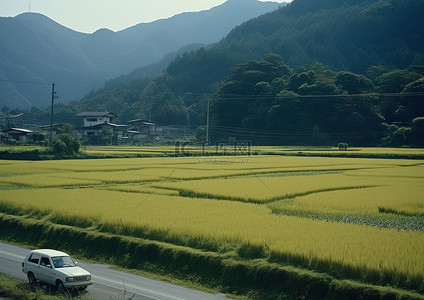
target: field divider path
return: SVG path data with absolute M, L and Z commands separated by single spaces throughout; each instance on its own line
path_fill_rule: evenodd
M 263 204 L 270 204 L 278 201 L 292 199 L 298 197 L 325 192 L 334 191 L 347 190 L 367 188 L 376 187 L 371 185 L 367 186 L 359 185 L 361 186 L 356 186 L 333 188 L 328 188 L 313 190 L 306 192 L 302 192 L 284 195 L 262 200 L 251 198 L 247 199 L 245 198 L 226 196 L 222 196 L 214 194 L 206 193 L 200 193 L 187 190 L 171 188 L 167 188 L 163 187 L 163 189 L 175 190 L 179 192 L 179 196 L 183 197 L 192 198 L 199 198 L 210 199 L 231 201 L 235 201 L 244 203 Z M 269 187 L 268 190 L 272 191 Z

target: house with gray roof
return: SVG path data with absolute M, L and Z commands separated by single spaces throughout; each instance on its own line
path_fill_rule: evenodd
M 118 117 L 116 115 L 110 112 L 83 112 L 76 115 L 77 117 L 81 117 L 83 125 L 80 129 L 81 131 L 81 136 L 83 141 L 86 141 L 91 144 L 115 144 L 127 140 L 127 131 L 128 125 L 121 125 L 113 123 L 113 119 Z
M 2 143 L 7 143 L 13 141 L 19 142 L 22 143 L 26 143 L 30 142 L 30 138 L 28 137 L 34 132 L 32 131 L 27 129 L 17 128 L 10 128 L 2 131 L 1 140 Z

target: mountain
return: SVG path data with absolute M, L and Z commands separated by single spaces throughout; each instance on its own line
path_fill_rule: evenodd
M 139 80 L 141 78 L 150 78 L 164 71 L 172 61 L 173 61 L 178 57 L 185 54 L 185 53 L 189 53 L 205 46 L 205 44 L 191 44 L 183 47 L 174 52 L 172 52 L 166 55 L 160 60 L 152 64 L 137 68 L 128 73 L 111 79 L 107 81 L 104 85 L 103 89 L 109 88 L 123 84 L 126 84 L 130 82 Z M 94 91 L 90 91 L 90 95 L 94 93 Z
M 48 103 L 50 88 L 47 84 L 56 81 L 68 84 L 69 89 L 74 89 L 86 81 L 91 81 L 91 74 L 96 73 L 96 68 L 87 58 L 79 46 L 80 41 L 86 38 L 85 34 L 79 33 L 66 28 L 39 14 L 25 14 L 12 18 L 0 18 L 0 59 L 1 63 L 0 72 L 0 80 L 10 80 L 15 82 L 1 82 L 0 89 L 0 106 L 17 107 L 26 107 L 34 105 L 44 105 Z
M 217 42 L 224 37 L 231 29 L 247 20 L 278 8 L 282 4 L 252 0 L 229 0 L 223 4 L 209 10 L 193 13 L 183 13 L 170 18 L 148 23 L 142 23 L 118 32 L 105 29 L 101 29 L 91 34 L 77 32 L 63 26 L 43 15 L 34 13 L 27 13 L 11 18 L 0 18 L 0 107 L 16 108 L 47 107 L 50 102 L 51 83 L 55 83 L 61 102 L 79 99 L 90 90 L 100 87 L 107 80 L 129 72 L 138 67 L 146 66 L 156 62 L 166 55 L 190 44 L 208 44 Z
M 294 0 L 291 4 L 246 22 L 236 27 L 220 42 L 177 56 L 163 73 L 148 80 L 139 75 L 146 71 L 141 69 L 131 75 L 88 95 L 80 101 L 57 109 L 61 117 L 85 110 L 110 110 L 117 114 L 120 122 L 151 116 L 153 120 L 167 124 L 177 124 L 200 126 L 206 123 L 206 104 L 210 99 L 210 139 L 221 140 L 230 137 L 245 137 L 258 143 L 281 144 L 307 144 L 312 143 L 329 145 L 343 140 L 355 145 L 376 145 L 386 136 L 385 145 L 420 144 L 416 142 L 406 141 L 412 130 L 409 126 L 424 115 L 424 109 L 420 95 L 358 96 L 363 93 L 422 93 L 424 72 L 424 17 L 424 0 Z

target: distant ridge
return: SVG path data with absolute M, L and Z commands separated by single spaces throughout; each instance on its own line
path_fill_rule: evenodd
M 44 15 L 33 13 L 25 13 L 12 18 L 0 18 L 0 107 L 16 108 L 45 107 L 49 105 L 49 84 L 56 83 L 61 103 L 79 99 L 91 90 L 102 86 L 105 80 L 127 73 L 138 67 L 149 65 L 158 61 L 168 54 L 190 44 L 208 44 L 216 42 L 225 37 L 231 29 L 247 20 L 278 8 L 282 4 L 252 0 L 230 0 L 225 3 L 209 10 L 195 13 L 183 13 L 170 18 L 136 25 L 122 31 L 114 32 L 108 29 L 100 29 L 92 34 L 80 33 L 59 24 Z M 42 84 L 32 84 L 17 83 L 23 81 Z

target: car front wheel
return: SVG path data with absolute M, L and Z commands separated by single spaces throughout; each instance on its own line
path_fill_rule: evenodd
M 62 281 L 61 280 L 57 280 L 56 283 L 56 287 L 59 292 L 63 292 L 65 289 L 65 288 Z
M 27 273 L 29 274 L 27 275 L 29 284 L 32 285 L 36 284 L 36 279 L 33 273 L 29 272 L 31 273 Z

